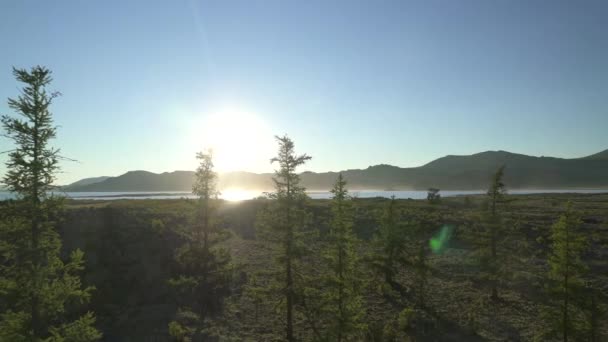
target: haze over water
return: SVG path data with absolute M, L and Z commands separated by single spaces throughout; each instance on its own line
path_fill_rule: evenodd
M 193 199 L 197 197 L 190 192 L 180 191 L 182 192 L 66 192 L 56 193 L 70 199 L 79 200 L 109 200 L 132 199 L 180 199 L 184 198 Z M 363 190 L 361 191 L 353 191 L 349 194 L 356 198 L 371 198 L 378 197 L 389 198 L 393 196 L 398 199 L 425 199 L 427 196 L 427 191 L 414 190 L 404 191 L 385 191 Z M 608 189 L 553 189 L 549 190 L 541 189 L 520 189 L 508 191 L 510 194 L 517 195 L 551 193 L 549 194 L 566 193 L 593 194 L 608 193 Z M 261 196 L 265 196 L 265 192 L 250 190 L 226 190 L 221 193 L 220 198 L 230 201 L 250 200 Z M 439 192 L 442 197 L 448 197 L 485 194 L 485 190 L 447 190 Z M 328 191 L 311 191 L 307 193 L 311 199 L 328 199 L 332 198 L 332 194 Z M 8 192 L 4 191 L 0 193 L 0 200 L 5 200 L 15 197 Z

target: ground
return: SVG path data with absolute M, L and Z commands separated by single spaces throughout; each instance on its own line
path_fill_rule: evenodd
M 356 199 L 355 231 L 361 239 L 362 266 L 368 280 L 365 287 L 366 322 L 369 329 L 367 340 L 408 339 L 422 341 L 531 341 L 545 325 L 540 314 L 542 307 L 549 304 L 543 290 L 543 276 L 547 270 L 546 256 L 551 225 L 556 221 L 568 201 L 582 214 L 584 230 L 590 242 L 590 247 L 584 258 L 590 267 L 588 278 L 608 289 L 608 195 L 598 194 L 509 195 L 501 209 L 510 229 L 499 248 L 510 272 L 499 285 L 499 301 L 490 300 L 488 285 L 479 275 L 479 265 L 470 239 L 484 198 L 480 196 L 443 198 L 440 203 L 432 204 L 424 200 L 397 200 L 402 220 L 414 220 L 423 227 L 423 232 L 417 235 L 412 244 L 427 243 L 444 225 L 452 228 L 452 234 L 446 249 L 439 253 L 429 253 L 430 276 L 426 287 L 424 308 L 416 307 L 415 273 L 411 267 L 403 266 L 397 278 L 397 287 L 386 286 L 365 266 L 365 255 L 370 252 L 370 240 L 378 226 L 377 218 L 388 199 Z M 165 340 L 167 323 L 175 312 L 175 305 L 166 283 L 174 267 L 173 257 L 175 248 L 180 245 L 179 230 L 188 229 L 188 216 L 192 209 L 192 200 L 131 200 L 127 201 L 71 201 L 68 206 L 68 216 L 62 227 L 65 249 L 82 248 L 87 256 L 86 282 L 98 287 L 89 308 L 97 313 L 99 326 L 107 340 Z M 264 272 L 273 261 L 264 240 L 256 239 L 255 221 L 257 213 L 265 204 L 262 199 L 236 203 L 223 202 L 220 212 L 224 226 L 234 233 L 226 243 L 233 256 L 235 277 L 233 295 L 227 298 L 224 311 L 217 314 L 209 329 L 222 340 L 280 340 L 283 332 L 280 317 L 272 300 L 255 300 L 247 285 L 255 274 L 259 283 L 264 283 Z M 329 214 L 329 200 L 312 200 L 309 205 L 313 218 L 311 228 L 320 231 L 319 242 L 312 246 L 313 254 L 308 261 L 313 269 L 323 269 L 322 259 L 314 256 L 323 248 L 322 237 L 326 233 Z M 310 339 L 309 328 L 301 315 L 295 325 L 303 339 Z M 399 316 L 405 309 L 414 309 L 414 314 L 406 326 L 399 325 Z M 602 330 L 607 335 L 608 329 L 604 318 Z

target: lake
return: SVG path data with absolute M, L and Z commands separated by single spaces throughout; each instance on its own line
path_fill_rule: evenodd
M 58 193 L 59 194 L 77 200 L 107 200 L 130 199 L 167 199 L 196 198 L 191 192 L 66 192 Z M 425 199 L 427 195 L 427 191 L 385 191 L 363 190 L 361 191 L 351 191 L 351 195 L 358 198 L 389 197 L 394 196 L 399 199 Z M 521 190 L 509 190 L 508 194 L 529 194 L 552 193 L 583 193 L 587 194 L 600 193 L 608 193 L 608 189 L 589 189 L 547 190 L 539 189 Z M 255 198 L 264 194 L 263 192 L 246 190 L 229 189 L 223 191 L 220 197 L 230 201 L 237 201 Z M 442 197 L 483 194 L 485 190 L 447 190 L 439 192 Z M 327 191 L 311 191 L 307 194 L 314 199 L 328 199 L 332 197 L 331 193 Z M 14 197 L 8 192 L 0 192 L 0 201 Z

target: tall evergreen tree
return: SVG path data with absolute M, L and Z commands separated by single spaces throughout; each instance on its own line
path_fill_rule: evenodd
M 297 298 L 301 293 L 298 283 L 301 258 L 306 249 L 304 244 L 305 228 L 308 218 L 308 214 L 304 205 L 308 197 L 305 192 L 305 188 L 300 185 L 300 178 L 296 171 L 296 169 L 312 158 L 306 154 L 296 155 L 293 141 L 288 136 L 276 137 L 279 144 L 278 156 L 271 159 L 272 163 L 277 162 L 279 166 L 273 179 L 275 191 L 269 194 L 271 201 L 270 206 L 260 214 L 258 224 L 262 231 L 264 239 L 270 243 L 270 247 L 275 249 L 275 262 L 279 269 L 276 280 L 270 284 L 284 297 L 285 319 L 285 340 L 290 341 L 295 341 L 294 326 L 295 309 Z
M 559 300 L 559 311 L 553 313 L 552 318 L 554 325 L 553 331 L 559 331 L 564 342 L 575 337 L 579 338 L 584 335 L 585 327 L 584 315 L 581 311 L 581 297 L 584 286 L 583 276 L 588 268 L 581 259 L 581 255 L 587 247 L 587 240 L 580 230 L 582 222 L 579 216 L 568 202 L 567 210 L 552 227 L 550 252 L 548 260 L 550 268 L 548 275 L 549 284 L 548 289 L 551 298 Z
M 372 266 L 383 275 L 385 282 L 393 286 L 395 285 L 394 277 L 399 269 L 399 266 L 408 263 L 407 256 L 404 246 L 407 241 L 407 235 L 408 231 L 400 221 L 399 214 L 397 210 L 395 197 L 393 196 L 385 209 L 380 221 L 380 226 L 374 237 L 373 244 L 375 250 L 371 257 Z
M 504 173 L 505 166 L 501 166 L 494 175 L 490 187 L 487 192 L 488 198 L 488 213 L 484 217 L 484 224 L 488 235 L 489 251 L 489 255 L 486 255 L 486 264 L 490 282 L 491 290 L 491 298 L 495 300 L 498 299 L 498 284 L 500 268 L 498 257 L 498 242 L 500 238 L 502 224 L 498 210 L 498 206 L 503 199 L 506 192 L 505 185 L 502 180 Z
M 361 286 L 357 246 L 358 242 L 353 232 L 353 223 L 354 217 L 352 200 L 346 187 L 346 182 L 340 173 L 331 193 L 333 194 L 331 227 L 327 249 L 325 253 L 328 260 L 329 272 L 324 275 L 324 293 L 329 318 L 328 331 L 326 339 L 332 341 L 354 340 L 361 337 L 361 332 L 365 327 L 361 321 L 364 311 L 362 304 L 362 297 L 360 293 Z
M 586 327 L 586 336 L 589 342 L 597 342 L 606 340 L 606 333 L 601 331 L 601 322 L 605 320 L 608 309 L 608 296 L 605 288 L 601 288 L 606 285 L 601 281 L 591 281 L 587 280 L 583 290 L 582 289 L 581 307 L 586 313 L 585 318 L 587 322 Z
M 73 251 L 66 263 L 61 258 L 61 239 L 56 230 L 56 222 L 61 219 L 62 200 L 49 194 L 53 187 L 60 160 L 59 150 L 51 147 L 48 143 L 57 136 L 50 109 L 53 99 L 58 95 L 47 93 L 46 88 L 52 80 L 50 70 L 38 65 L 29 71 L 22 69 L 13 69 L 14 77 L 25 85 L 17 99 L 9 99 L 8 104 L 19 116 L 1 116 L 6 136 L 15 143 L 15 149 L 11 150 L 6 165 L 8 170 L 2 181 L 17 196 L 17 200 L 2 207 L 0 226 L 0 341 L 96 341 L 102 336 L 93 326 L 95 319 L 91 311 L 82 315 L 72 309 L 74 305 L 88 302 L 93 287 L 83 288 L 78 273 L 84 269 L 83 253 L 79 250 Z
M 192 229 L 185 232 L 186 243 L 178 250 L 176 258 L 179 265 L 179 275 L 170 280 L 170 284 L 177 290 L 179 307 L 176 319 L 169 324 L 170 334 L 176 339 L 182 341 L 200 341 L 205 339 L 207 333 L 206 319 L 220 311 L 224 299 L 230 292 L 231 271 L 229 267 L 231 260 L 229 252 L 217 244 L 229 237 L 225 231 L 221 230 L 218 224 L 217 211 L 218 198 L 219 193 L 216 188 L 217 176 L 213 169 L 214 165 L 211 151 L 197 153 L 198 165 L 193 186 L 193 193 L 199 197 L 195 204 Z
M 503 199 L 506 193 L 506 189 L 503 179 L 505 167 L 504 165 L 499 167 L 493 176 L 491 184 L 487 192 L 489 199 L 489 210 L 492 215 L 497 215 L 497 207 Z

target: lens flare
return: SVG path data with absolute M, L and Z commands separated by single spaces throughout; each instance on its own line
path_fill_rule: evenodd
M 434 237 L 430 239 L 429 244 L 432 251 L 436 254 L 441 254 L 445 250 L 450 239 L 452 235 L 453 230 L 453 226 L 443 225 L 438 233 Z

